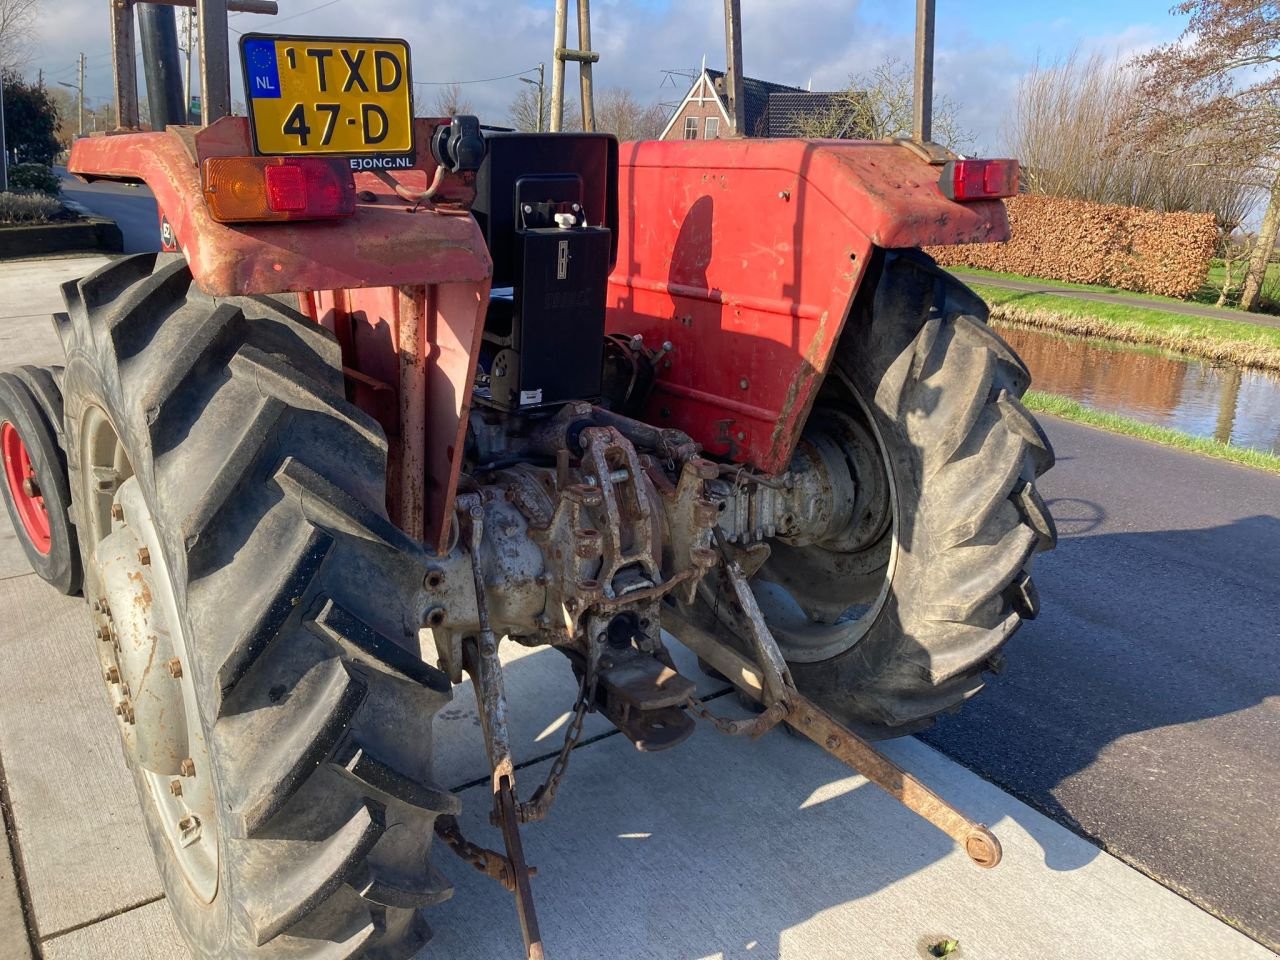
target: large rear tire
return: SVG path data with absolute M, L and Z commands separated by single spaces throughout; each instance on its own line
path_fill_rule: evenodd
M 425 555 L 385 518 L 385 441 L 375 422 L 345 400 L 338 347 L 329 334 L 275 301 L 248 296 L 215 301 L 198 291 L 181 256 L 150 254 L 121 259 L 63 288 L 68 311 L 55 319 L 68 359 L 63 381 L 71 487 L 103 669 L 172 913 L 196 956 L 204 958 L 409 957 L 430 938 L 418 910 L 452 893 L 428 861 L 435 817 L 457 811 L 457 799 L 431 782 L 432 716 L 451 696 L 447 678 L 418 658 Z
M 855 304 L 802 442 L 842 451 L 859 491 L 851 527 L 830 542 L 793 544 L 777 541 L 751 584 L 800 690 L 860 732 L 876 739 L 919 731 L 981 690 L 985 673 L 1002 667 L 1001 649 L 1025 619 L 1036 617 L 1039 601 L 1029 573 L 1035 553 L 1054 547 L 1057 531 L 1034 482 L 1054 462 L 1050 443 L 1019 400 L 1031 382 L 1019 357 L 986 326 L 985 304 L 918 251 L 883 251 L 869 267 L 868 287 Z M 708 591 L 702 594 L 696 619 L 728 639 L 742 631 L 738 612 Z

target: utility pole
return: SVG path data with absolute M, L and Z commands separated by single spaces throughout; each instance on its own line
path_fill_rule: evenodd
M 3 76 L 0 72 L 0 192 L 7 192 L 9 188 L 8 183 L 8 153 L 4 127 L 3 90 Z
M 41 67 L 38 71 L 38 87 L 41 91 L 44 89 L 43 70 Z
M 726 56 L 727 63 L 726 90 L 730 105 L 729 111 L 735 136 L 746 136 L 745 125 L 745 99 L 743 82 L 742 21 L 740 0 L 724 0 L 725 16 Z
M 539 77 L 537 81 L 522 76 L 518 78 L 520 81 L 538 87 L 538 101 L 536 123 L 536 131 L 540 133 L 544 131 L 545 89 L 545 63 L 540 63 L 538 67 Z
M 915 45 L 913 123 L 913 139 L 918 142 L 929 142 L 932 138 L 932 111 L 935 21 L 935 0 L 917 0 L 917 15 Z
M 82 51 L 79 56 L 78 93 L 78 119 L 79 135 L 84 136 L 84 121 L 85 117 L 84 106 L 84 93 L 86 61 L 86 56 Z

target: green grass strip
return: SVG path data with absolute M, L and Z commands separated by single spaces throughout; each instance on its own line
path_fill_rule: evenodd
M 1031 410 L 1127 436 L 1133 437 L 1280 475 L 1280 455 L 1222 443 L 1213 439 L 1194 436 L 1177 430 L 1142 423 L 1127 417 L 1091 409 L 1076 401 L 1063 396 L 1031 390 L 1023 396 L 1023 403 Z
M 1213 318 L 1204 318 L 1164 312 L 1153 308 L 1103 303 L 1053 295 L 1031 294 L 974 284 L 973 289 L 990 305 L 992 321 L 1090 338 L 1097 338 L 1150 346 L 1214 362 L 1226 362 L 1256 369 L 1280 371 L 1280 328 Z

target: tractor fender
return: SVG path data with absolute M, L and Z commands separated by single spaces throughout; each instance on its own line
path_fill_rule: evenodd
M 211 157 L 250 157 L 253 152 L 247 118 L 227 116 L 206 128 L 170 127 L 164 131 L 87 137 L 74 142 L 68 172 L 87 182 L 103 179 L 147 184 L 200 288 L 212 296 L 224 296 L 449 283 L 487 283 L 493 269 L 483 236 L 471 217 L 422 208 L 409 216 L 407 203 L 396 198 L 393 188 L 371 173 L 354 174 L 362 198 L 353 217 L 332 221 L 226 224 L 213 221 L 203 195 L 200 165 Z M 436 170 L 427 145 L 434 121 L 418 120 L 418 162 L 414 169 L 395 171 L 398 180 L 411 190 L 424 190 Z M 468 204 L 473 187 L 458 178 L 446 177 L 443 196 L 457 196 Z
M 875 249 L 1004 241 L 1010 229 L 1001 201 L 953 202 L 938 189 L 939 168 L 909 147 L 890 142 L 735 139 L 706 141 L 629 143 L 622 146 L 619 176 L 620 233 L 617 262 L 608 287 L 608 330 L 672 347 L 662 356 L 646 416 L 651 422 L 684 430 L 714 455 L 773 473 L 785 472 Z

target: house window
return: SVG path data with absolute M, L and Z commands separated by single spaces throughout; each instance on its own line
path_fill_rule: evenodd
M 720 117 L 707 117 L 705 121 L 705 139 L 709 140 L 718 138 L 719 134 L 720 121 Z
M 684 139 L 689 140 L 694 140 L 698 139 L 699 118 L 695 117 L 686 117 L 684 125 Z

